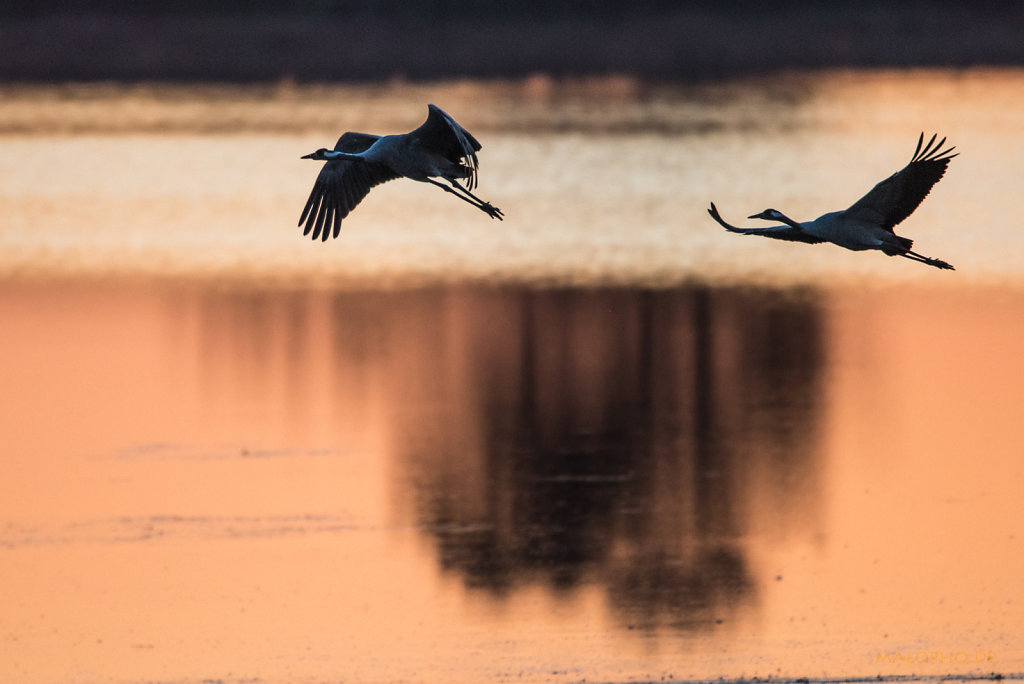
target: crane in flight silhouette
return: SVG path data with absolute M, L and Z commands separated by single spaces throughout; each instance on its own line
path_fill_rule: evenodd
M 413 131 L 404 134 L 380 136 L 347 131 L 338 140 L 333 150 L 322 148 L 300 158 L 326 161 L 317 178 L 298 222 L 299 227 L 305 224 L 304 235 L 312 234 L 312 240 L 339 236 L 342 221 L 376 185 L 402 177 L 433 184 L 480 209 L 493 218 L 504 219 L 501 210 L 475 196 L 472 192 L 477 183 L 479 165 L 476 153 L 481 149 L 480 143 L 451 117 L 437 106 L 429 104 L 427 121 Z M 452 187 L 433 179 L 444 178 Z M 459 184 L 457 179 L 466 179 L 465 186 Z
M 936 183 L 943 177 L 949 162 L 956 154 L 950 154 L 956 147 L 941 151 L 946 138 L 935 144 L 936 135 L 924 146 L 922 133 L 911 161 L 902 169 L 879 183 L 869 192 L 846 210 L 827 213 L 812 221 L 798 222 L 771 208 L 747 218 L 780 221 L 783 225 L 760 228 L 739 228 L 724 222 L 713 202 L 708 210 L 713 219 L 729 231 L 749 235 L 759 235 L 772 238 L 813 244 L 828 242 L 856 251 L 876 249 L 890 256 L 900 256 L 939 268 L 953 270 L 953 266 L 943 260 L 926 257 L 911 250 L 914 241 L 894 234 L 893 228 L 915 211 Z

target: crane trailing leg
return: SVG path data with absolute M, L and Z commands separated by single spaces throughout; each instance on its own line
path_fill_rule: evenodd
M 897 254 L 900 256 L 936 267 L 940 269 L 951 270 L 955 270 L 953 266 L 947 262 L 939 259 L 931 258 L 918 254 L 908 249 L 907 252 Z
M 488 202 L 482 200 L 460 185 L 452 178 L 450 182 L 454 189 L 450 188 L 442 183 L 426 178 L 426 182 L 433 184 L 445 191 L 450 193 L 483 211 L 493 218 L 503 220 L 503 212 L 499 209 Z

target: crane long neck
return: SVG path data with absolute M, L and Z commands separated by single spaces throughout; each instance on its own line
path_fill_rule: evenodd
M 802 228 L 800 223 L 790 218 L 781 212 L 777 212 L 779 216 L 779 220 L 788 225 L 798 230 Z
M 363 159 L 363 153 L 351 153 L 332 150 L 330 150 L 323 153 L 325 160 L 344 159 Z

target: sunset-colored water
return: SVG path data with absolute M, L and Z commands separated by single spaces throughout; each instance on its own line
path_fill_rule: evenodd
M 7 389 L 0 421 L 6 444 L 2 500 L 4 680 L 10 681 L 501 681 L 578 681 L 683 678 L 1016 672 L 1024 669 L 1020 495 L 1024 464 L 1019 457 L 1024 295 L 915 293 L 869 301 L 855 293 L 756 291 L 704 288 L 657 291 L 432 291 L 390 294 L 14 287 L 0 299 L 5 332 L 0 374 Z
M 1024 72 L 826 74 L 686 89 L 611 80 L 306 89 L 10 88 L 0 112 L 0 434 L 0 682 L 568 682 L 796 678 L 1024 677 L 1021 417 L 1024 404 L 1024 241 L 1018 204 Z M 377 188 L 345 222 L 340 240 L 313 244 L 294 226 L 318 165 L 298 158 L 348 129 L 390 133 L 418 125 L 430 100 L 444 107 L 483 141 L 480 195 L 506 211 L 500 223 L 428 186 L 403 180 Z M 938 131 L 962 152 L 920 208 L 900 228 L 922 253 L 952 261 L 954 273 L 874 254 L 726 234 L 704 212 L 710 200 L 733 222 L 771 205 L 800 218 L 847 206 L 909 159 L 919 130 Z

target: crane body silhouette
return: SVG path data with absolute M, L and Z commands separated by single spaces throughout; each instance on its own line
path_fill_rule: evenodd
M 771 208 L 747 218 L 780 221 L 783 225 L 760 228 L 742 228 L 733 226 L 724 221 L 713 202 L 708 211 L 714 220 L 731 232 L 813 244 L 827 242 L 855 251 L 877 249 L 890 256 L 900 256 L 939 268 L 953 270 L 953 266 L 943 260 L 926 257 L 911 250 L 913 240 L 895 234 L 892 229 L 911 214 L 929 193 L 931 189 L 943 176 L 950 160 L 958 154 L 950 154 L 956 147 L 941 150 L 946 138 L 935 144 L 936 135 L 924 146 L 922 133 L 911 161 L 902 169 L 879 183 L 869 192 L 846 210 L 827 213 L 812 221 L 798 222 Z
M 492 218 L 503 219 L 502 211 L 471 193 L 477 182 L 479 164 L 476 153 L 481 149 L 480 143 L 443 110 L 432 104 L 428 106 L 428 119 L 419 127 L 409 133 L 383 136 L 347 131 L 338 140 L 333 150 L 322 148 L 300 158 L 326 161 L 317 178 L 298 222 L 299 227 L 305 224 L 304 235 L 312 234 L 313 240 L 339 236 L 342 221 L 376 185 L 402 177 L 435 185 L 482 210 Z M 433 179 L 447 179 L 451 187 Z M 465 179 L 465 186 L 459 184 L 458 179 Z

